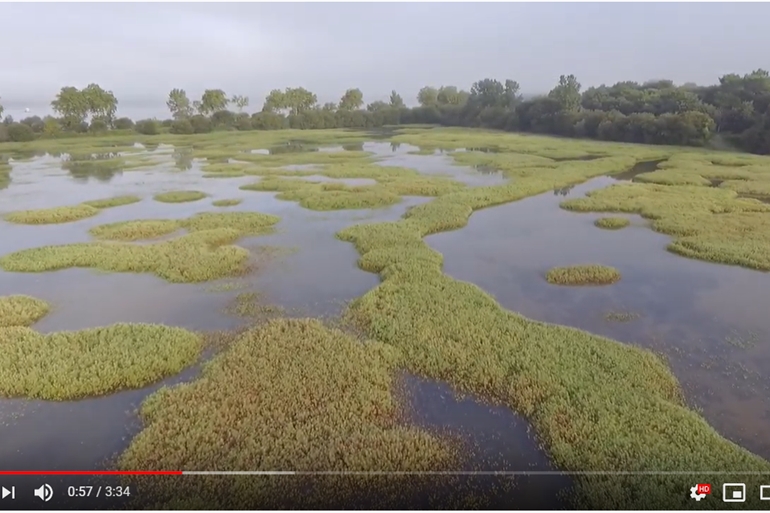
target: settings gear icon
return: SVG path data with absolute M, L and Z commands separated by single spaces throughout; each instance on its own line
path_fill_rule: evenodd
M 707 496 L 703 493 L 698 493 L 698 487 L 697 485 L 690 488 L 690 497 L 694 500 L 699 501 Z

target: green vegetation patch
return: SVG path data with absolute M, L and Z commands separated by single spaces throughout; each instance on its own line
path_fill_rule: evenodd
M 770 205 L 751 199 L 740 198 L 736 192 L 722 187 L 670 186 L 631 183 L 618 185 L 590 192 L 586 197 L 564 201 L 561 205 L 565 209 L 584 212 L 614 212 L 635 213 L 652 220 L 652 229 L 675 237 L 668 247 L 669 251 L 688 257 L 770 271 Z
M 167 203 L 176 203 L 197 201 L 206 197 L 205 193 L 198 191 L 185 190 L 183 191 L 172 191 L 155 195 L 154 198 L 157 201 Z
M 431 233 L 462 228 L 473 211 L 581 182 L 594 175 L 593 162 L 584 167 L 578 162 L 559 163 L 556 168 L 533 168 L 515 183 L 491 187 L 476 187 L 444 196 L 410 210 L 401 221 L 358 225 L 338 232 L 338 238 L 352 242 L 361 255 L 359 267 L 380 274 L 381 284 L 351 304 L 350 315 L 371 338 L 401 349 L 407 369 L 430 378 L 448 381 L 461 390 L 500 402 L 527 417 L 559 469 L 574 471 L 691 471 L 695 468 L 718 471 L 702 478 L 716 483 L 730 478 L 719 471 L 770 471 L 769 463 L 720 436 L 705 420 L 685 405 L 680 385 L 662 360 L 651 352 L 576 329 L 536 322 L 502 308 L 493 298 L 474 285 L 452 279 L 441 272 L 442 256 L 421 240 Z M 681 509 L 691 507 L 691 499 L 681 492 L 691 487 L 691 476 L 614 475 L 610 477 L 582 475 L 576 477 L 574 496 L 582 508 L 670 508 L 678 498 Z M 440 145 L 440 140 L 452 140 L 448 147 L 514 146 L 518 153 L 535 146 L 544 151 L 545 137 L 529 143 L 528 137 L 435 129 L 435 134 L 419 137 L 405 135 L 402 142 Z M 552 148 L 599 155 L 623 146 L 549 139 Z M 655 160 L 663 150 L 628 145 L 637 160 Z M 762 478 L 745 476 L 748 487 L 758 488 Z M 759 507 L 758 497 L 749 497 L 748 501 Z
M 269 233 L 280 218 L 276 216 L 254 212 L 209 212 L 197 214 L 187 219 L 145 219 L 119 222 L 96 226 L 88 232 L 96 238 L 107 240 L 126 241 L 146 240 L 168 235 L 182 229 L 186 229 L 192 232 L 208 230 L 224 229 L 236 231 L 243 235 L 257 235 Z
M 32 297 L 24 295 L 13 295 L 0 297 L 0 328 L 4 328 L 14 326 L 30 326 L 42 318 L 49 312 L 50 308 L 49 304 L 42 300 Z
M 142 200 L 136 196 L 126 195 L 124 196 L 120 196 L 99 200 L 86 201 L 82 204 L 101 209 L 122 206 L 132 204 Z
M 7 397 L 23 397 L 50 400 L 71 400 L 85 397 L 102 395 L 119 390 L 140 388 L 163 378 L 176 374 L 197 360 L 202 348 L 202 339 L 197 335 L 180 328 L 146 324 L 117 324 L 112 326 L 69 332 L 60 332 L 44 335 L 25 327 L 0 328 L 0 395 Z
M 114 272 L 150 272 L 168 281 L 178 283 L 201 282 L 239 275 L 247 270 L 245 266 L 249 257 L 250 251 L 232 244 L 243 236 L 269 233 L 280 217 L 254 212 L 217 212 L 197 214 L 184 220 L 141 220 L 113 223 L 92 228 L 91 234 L 109 240 L 103 241 L 44 247 L 23 250 L 0 257 L 0 268 L 13 272 L 43 272 L 75 267 L 85 267 Z M 180 229 L 188 229 L 190 233 L 169 240 L 140 245 L 125 242 L 157 237 Z
M 362 343 L 341 331 L 327 327 L 317 320 L 279 319 L 245 333 L 224 352 L 209 363 L 198 381 L 159 390 L 143 403 L 140 412 L 146 426 L 117 461 L 120 469 L 191 469 L 338 471 L 413 471 L 446 469 L 455 461 L 454 451 L 439 439 L 416 428 L 398 426 L 392 376 L 401 361 L 400 352 L 388 345 L 376 342 Z M 291 496 L 322 494 L 344 498 L 354 490 L 327 488 L 302 492 L 299 479 L 287 489 L 285 481 L 265 480 L 245 486 L 235 479 L 227 482 L 176 482 L 171 486 L 153 490 L 159 504 L 183 496 L 236 504 L 266 502 Z
M 222 199 L 213 201 L 211 205 L 218 207 L 226 207 L 239 205 L 244 200 L 240 198 L 235 198 L 233 199 Z
M 613 230 L 620 229 L 627 227 L 631 223 L 627 218 L 617 217 L 604 217 L 597 219 L 594 223 L 594 225 L 600 228 Z
M 5 220 L 12 223 L 36 225 L 45 224 L 63 223 L 75 221 L 91 217 L 99 213 L 99 209 L 85 204 L 58 207 L 11 212 L 5 216 Z
M 614 283 L 620 280 L 621 276 L 620 272 L 616 269 L 608 266 L 590 264 L 592 265 L 580 265 L 564 267 L 556 267 L 549 270 L 546 274 L 546 278 L 549 283 L 559 285 L 605 285 Z

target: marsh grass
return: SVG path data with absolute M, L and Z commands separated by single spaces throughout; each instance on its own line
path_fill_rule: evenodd
M 73 206 L 67 206 L 11 212 L 4 217 L 6 221 L 19 224 L 29 224 L 33 225 L 65 223 L 81 220 L 98 214 L 101 209 L 116 207 L 131 204 L 141 200 L 135 196 L 118 196 L 115 197 L 97 200 L 92 200 Z
M 32 297 L 23 295 L 0 296 L 0 328 L 4 328 L 14 326 L 30 326 L 45 316 L 50 311 L 50 305 L 45 301 Z
M 549 283 L 557 285 L 607 285 L 619 281 L 621 277 L 620 273 L 617 269 L 608 266 L 591 264 L 592 265 L 580 265 L 564 267 L 556 267 L 549 270 L 546 274 L 546 279 Z
M 47 246 L 19 251 L 0 257 L 0 268 L 13 272 L 43 272 L 75 267 L 93 268 L 111 272 L 148 272 L 174 283 L 201 282 L 241 275 L 249 270 L 249 251 L 232 244 L 244 235 L 254 236 L 270 233 L 280 217 L 254 212 L 205 212 L 180 220 L 141 220 L 113 223 L 92 228 L 90 234 L 109 240 L 103 241 L 54 246 Z M 171 233 L 180 229 L 187 229 L 190 233 L 168 240 L 139 245 L 126 242 L 155 237 Z
M 206 366 L 200 380 L 159 390 L 143 402 L 140 413 L 146 427 L 119 458 L 118 469 L 190 469 L 340 471 L 415 471 L 447 468 L 455 462 L 455 449 L 430 434 L 396 424 L 396 406 L 393 396 L 393 374 L 402 359 L 399 351 L 383 343 L 359 341 L 314 319 L 279 319 L 246 332 Z M 238 505 L 284 502 L 288 496 L 306 504 L 323 496 L 352 499 L 372 480 L 355 480 L 340 487 L 307 487 L 302 479 L 290 481 L 266 479 L 246 486 L 239 480 L 174 481 L 173 486 L 158 485 L 148 493 L 159 505 L 188 497 L 207 503 Z
M 109 208 L 127 205 L 142 201 L 138 196 L 124 195 L 126 196 L 119 196 L 98 200 L 87 201 L 82 204 L 99 209 Z
M 627 218 L 617 217 L 603 217 L 595 220 L 594 225 L 600 228 L 604 229 L 615 230 L 624 228 L 628 226 L 630 222 Z
M 562 208 L 583 212 L 612 212 L 635 213 L 652 221 L 652 228 L 657 231 L 672 236 L 673 240 L 668 246 L 668 250 L 683 256 L 721 263 L 737 265 L 764 271 L 770 271 L 770 205 L 749 199 L 740 198 L 736 192 L 722 187 L 717 188 L 696 186 L 666 186 L 654 184 L 622 184 L 589 192 L 586 197 L 567 200 L 561 204 Z
M 211 205 L 218 207 L 226 207 L 239 205 L 244 200 L 240 198 L 235 198 L 233 199 L 222 199 L 213 201 Z
M 263 320 L 287 313 L 283 308 L 269 303 L 265 299 L 263 295 L 257 292 L 244 292 L 237 295 L 229 305 L 225 309 L 225 313 L 254 321 L 259 320 Z
M 158 194 L 153 197 L 157 201 L 167 203 L 176 203 L 197 201 L 206 197 L 205 193 L 198 191 L 190 191 L 185 190 L 181 191 L 172 191 Z
M 11 212 L 5 216 L 5 220 L 12 223 L 33 225 L 63 223 L 72 222 L 91 217 L 99 213 L 99 209 L 89 205 L 83 204 L 78 205 L 58 207 Z
M 769 463 L 723 438 L 696 413 L 686 407 L 681 388 L 664 361 L 654 353 L 576 329 L 537 322 L 503 309 L 493 298 L 474 285 L 452 279 L 441 272 L 442 256 L 423 242 L 425 235 L 464 227 L 473 211 L 575 184 L 602 174 L 623 172 L 621 159 L 611 166 L 600 159 L 589 162 L 558 162 L 555 167 L 519 168 L 517 182 L 493 187 L 478 187 L 442 196 L 430 203 L 411 208 L 401 221 L 358 225 L 342 230 L 336 236 L 354 244 L 360 254 L 359 267 L 380 274 L 381 284 L 354 302 L 348 314 L 370 337 L 402 350 L 406 369 L 429 378 L 447 381 L 457 388 L 499 402 L 527 417 L 558 468 L 579 471 L 664 471 L 710 469 L 717 471 L 704 477 L 708 482 L 729 479 L 722 471 L 770 471 Z M 621 149 L 636 160 L 656 160 L 678 150 L 491 133 L 480 131 L 438 129 L 394 137 L 399 142 L 449 147 L 479 147 L 492 145 L 520 153 L 542 153 L 555 158 L 578 154 L 604 154 Z M 577 475 L 573 495 L 581 508 L 692 508 L 685 491 L 691 486 L 691 476 L 660 476 L 615 475 L 608 477 Z M 756 488 L 762 479 L 746 476 L 747 486 Z M 746 501 L 759 506 L 756 496 Z M 638 207 L 620 211 L 637 212 Z
M 176 374 L 197 360 L 202 347 L 201 339 L 198 335 L 179 328 L 147 324 L 117 324 L 112 326 L 69 332 L 60 332 L 43 335 L 25 327 L 0 328 L 0 344 L 4 348 L 0 353 L 0 395 L 7 397 L 23 397 L 48 400 L 69 400 L 102 395 L 119 390 L 140 388 L 168 376 Z
M 291 201 L 296 201 L 305 208 L 321 211 L 348 209 L 369 209 L 389 206 L 400 202 L 402 196 L 439 196 L 463 190 L 465 184 L 443 177 L 420 176 L 416 171 L 400 168 L 393 168 L 373 166 L 360 167 L 334 166 L 307 173 L 336 179 L 355 178 L 368 178 L 376 180 L 375 185 L 350 186 L 343 183 L 303 181 L 280 176 L 268 175 L 258 182 L 241 186 L 241 190 L 278 192 L 276 198 Z

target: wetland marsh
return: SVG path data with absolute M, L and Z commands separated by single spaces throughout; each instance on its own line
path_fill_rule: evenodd
M 5 468 L 363 471 L 745 471 L 770 472 L 770 323 L 765 311 L 770 298 L 770 212 L 770 158 L 702 150 L 569 140 L 468 129 L 402 128 L 376 139 L 364 131 L 319 130 L 110 137 L 0 145 L 11 171 L 0 196 L 0 342 L 9 349 L 0 354 L 0 463 Z M 580 507 L 692 507 L 686 493 L 693 482 L 725 481 L 722 473 L 662 477 L 563 475 L 541 481 L 534 477 L 457 481 L 485 506 L 505 497 L 555 497 L 561 489 Z M 337 497 L 324 496 L 324 479 L 307 480 L 315 489 L 300 506 L 358 496 L 374 482 L 396 503 L 429 481 L 346 477 Z M 227 506 L 242 505 L 259 498 L 280 500 L 288 480 L 276 478 L 244 492 L 240 482 L 195 481 L 212 498 L 231 486 Z M 183 506 L 168 491 L 155 489 L 156 504 Z M 755 488 L 762 478 L 744 477 Z

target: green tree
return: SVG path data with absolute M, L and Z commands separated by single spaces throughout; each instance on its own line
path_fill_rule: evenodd
M 51 103 L 52 109 L 62 117 L 62 125 L 68 129 L 74 129 L 84 121 L 89 112 L 89 105 L 87 99 L 76 87 L 68 86 L 62 88 L 55 98 Z
M 191 103 L 184 89 L 175 88 L 170 91 L 166 104 L 174 120 L 186 119 L 192 116 L 193 111 Z
M 265 101 L 263 108 L 263 112 L 270 113 L 288 113 L 292 115 L 297 115 L 312 109 L 317 103 L 317 96 L 313 93 L 301 87 L 297 88 L 286 88 L 285 92 L 277 89 L 270 92 Z
M 430 107 L 438 105 L 438 91 L 435 87 L 427 86 L 420 89 L 417 97 L 419 104 L 424 107 Z
M 386 102 L 382 101 L 376 101 L 367 105 L 366 109 L 370 112 L 375 112 L 380 111 L 391 108 L 390 104 Z
M 449 105 L 460 106 L 465 104 L 469 97 L 469 93 L 459 90 L 454 86 L 443 86 L 438 89 L 437 96 L 437 103 L 440 105 Z
M 400 109 L 405 108 L 405 104 L 401 96 L 394 90 L 391 93 L 389 102 L 391 107 Z
M 348 89 L 341 98 L 339 104 L 339 110 L 350 111 L 359 109 L 364 103 L 363 98 L 363 94 L 360 89 Z
M 209 115 L 221 110 L 225 110 L 229 104 L 229 100 L 225 92 L 220 89 L 210 89 L 205 90 L 197 107 L 198 112 L 202 115 Z
M 558 85 L 549 92 L 548 96 L 557 101 L 562 111 L 569 112 L 573 112 L 579 110 L 581 106 L 581 97 L 580 93 L 581 85 L 574 75 L 561 75 L 559 81 Z
M 4 111 L 4 108 L 1 103 L 0 106 L 0 118 L 1 118 Z
M 337 104 L 333 102 L 326 102 L 321 108 L 321 110 L 325 112 L 333 112 L 337 110 Z
M 233 103 L 237 107 L 239 112 L 242 112 L 244 108 L 248 107 L 249 103 L 249 96 L 234 95 L 229 102 Z
M 80 92 L 87 107 L 87 114 L 90 114 L 93 119 L 99 119 L 105 122 L 105 124 L 111 126 L 117 110 L 118 102 L 114 94 L 110 91 L 106 91 L 97 84 L 90 84 Z

